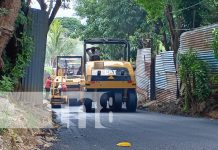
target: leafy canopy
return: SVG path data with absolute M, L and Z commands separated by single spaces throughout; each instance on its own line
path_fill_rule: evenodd
M 86 24 L 84 29 L 82 33 L 82 39 L 93 38 L 101 37 L 106 38 L 120 38 L 129 40 L 131 36 L 135 36 L 135 32 L 142 27 L 142 25 L 146 20 L 146 14 L 144 10 L 140 8 L 140 6 L 133 0 L 124 0 L 120 1 L 116 0 L 77 0 L 76 7 L 76 11 L 79 16 L 86 19 Z M 109 51 L 105 51 L 103 55 L 105 56 L 109 56 L 109 54 L 111 58 L 116 58 L 116 57 L 121 55 L 121 49 L 119 48 L 114 49 L 115 48 L 109 48 L 107 49 L 112 49 L 110 54 Z
M 62 27 L 61 22 L 60 20 L 56 19 L 55 19 L 51 25 L 50 28 L 47 39 L 46 56 L 46 61 L 47 65 L 51 65 L 55 66 L 55 61 L 57 56 L 62 55 L 72 55 L 74 51 L 75 46 L 77 43 L 77 41 L 71 38 L 66 35 L 65 34 L 66 29 Z

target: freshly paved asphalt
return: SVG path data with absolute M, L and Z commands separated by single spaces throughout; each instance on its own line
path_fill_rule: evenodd
M 137 111 L 136 113 L 128 113 L 124 112 L 120 113 L 113 113 L 112 121 L 109 117 L 109 113 L 100 113 L 100 117 L 101 123 L 105 128 L 96 128 L 95 123 L 96 117 L 99 113 L 86 113 L 78 115 L 82 110 L 78 107 L 67 107 L 59 110 L 55 110 L 57 115 L 57 120 L 61 121 L 63 125 L 58 132 L 58 140 L 50 150 L 218 150 L 218 121 L 205 118 L 195 118 L 176 116 L 166 115 L 141 111 Z M 126 148 L 116 146 L 116 144 L 125 141 L 132 143 L 132 147 Z M 79 128 L 78 120 L 86 119 L 86 128 Z

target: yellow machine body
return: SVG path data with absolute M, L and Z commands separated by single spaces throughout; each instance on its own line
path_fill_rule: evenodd
M 123 61 L 91 61 L 86 63 L 86 80 L 85 85 L 86 83 L 86 89 L 135 89 L 136 87 L 136 83 L 134 71 L 132 66 L 129 62 Z M 112 72 L 117 70 L 118 69 L 125 69 L 128 73 L 128 81 L 125 77 L 124 75 L 123 79 L 124 79 L 123 81 L 121 75 L 119 75 L 118 79 L 116 79 L 117 75 Z M 97 72 L 99 71 L 104 72 L 108 72 L 105 74 L 98 75 L 95 77 L 99 79 L 96 80 L 93 80 L 93 73 Z M 112 68 L 113 69 L 108 69 L 108 68 Z M 101 79 L 102 77 L 102 81 Z

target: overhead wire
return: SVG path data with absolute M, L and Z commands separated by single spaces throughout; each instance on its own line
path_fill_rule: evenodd
M 170 13 L 176 13 L 181 12 L 185 10 L 189 9 L 198 5 L 199 5 L 205 1 L 206 0 L 203 0 L 199 2 L 188 7 L 180 9 L 180 10 L 173 11 Z

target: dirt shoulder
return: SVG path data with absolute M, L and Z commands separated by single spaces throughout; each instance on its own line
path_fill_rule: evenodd
M 197 106 L 197 112 L 192 112 L 192 110 L 188 111 L 190 112 L 185 112 L 183 108 L 184 106 L 183 101 L 182 99 L 178 99 L 177 101 L 166 102 L 162 101 L 148 101 L 143 104 L 139 106 L 139 110 L 140 109 L 148 111 L 161 113 L 165 114 L 176 115 L 186 116 L 197 117 L 207 117 L 213 119 L 218 119 L 218 103 L 217 99 L 212 98 L 207 101 L 200 103 Z
M 42 106 L 33 106 L 23 105 L 29 107 L 24 107 L 13 103 L 9 100 L 1 97 L 0 99 L 2 103 L 0 105 L 1 109 L 0 110 L 0 150 L 38 150 L 45 149 L 51 147 L 56 140 L 56 132 L 59 127 L 60 126 L 53 121 L 52 116 L 52 112 L 49 107 L 49 103 L 45 100 Z

